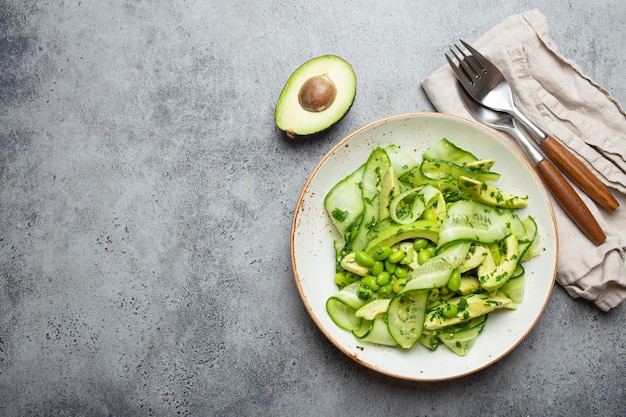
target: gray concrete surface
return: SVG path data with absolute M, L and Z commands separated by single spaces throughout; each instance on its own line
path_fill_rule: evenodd
M 471 41 L 509 15 L 537 7 L 547 16 L 560 49 L 625 104 L 626 6 L 621 0 L 573 1 L 364 1 L 322 0 L 314 2 L 273 1 L 1 1 L 0 6 L 0 415 L 127 416 L 254 416 L 626 416 L 626 305 L 603 314 L 590 303 L 573 299 L 557 286 L 537 327 L 509 356 L 481 372 L 458 380 L 436 383 L 410 383 L 379 375 L 353 362 L 325 339 L 304 310 L 293 281 L 289 252 L 291 217 L 303 184 L 318 160 L 343 136 L 364 124 L 395 113 L 433 110 L 418 83 L 444 62 L 443 53 L 458 37 Z M 358 75 L 358 94 L 351 112 L 336 128 L 310 141 L 288 141 L 275 129 L 272 108 L 289 73 L 308 58 L 328 53 L 338 54 L 352 63 Z

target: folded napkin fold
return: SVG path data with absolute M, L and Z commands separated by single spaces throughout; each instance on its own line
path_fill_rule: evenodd
M 546 17 L 536 8 L 525 13 L 509 17 L 472 44 L 498 66 L 511 85 L 519 108 L 540 127 L 558 139 L 583 161 L 611 190 L 621 205 L 617 210 L 610 213 L 600 208 L 575 186 L 607 235 L 607 240 L 599 246 L 592 244 L 569 218 L 556 201 L 552 200 L 557 223 L 559 238 L 557 281 L 571 296 L 591 300 L 604 312 L 617 306 L 626 296 L 626 114 L 617 101 L 604 89 L 583 73 L 576 63 L 563 57 L 551 38 Z M 456 115 L 473 120 L 463 105 L 456 91 L 456 78 L 446 63 L 422 82 L 422 86 L 435 108 L 440 112 Z M 512 136 L 500 133 L 512 146 L 523 152 Z

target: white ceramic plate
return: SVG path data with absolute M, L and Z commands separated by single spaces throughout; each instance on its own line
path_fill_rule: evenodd
M 557 260 L 557 236 L 553 210 L 545 190 L 533 170 L 518 153 L 493 132 L 479 124 L 457 117 L 436 113 L 413 113 L 394 116 L 372 123 L 352 133 L 340 142 L 320 161 L 307 181 L 299 199 L 293 220 L 291 240 L 291 252 L 295 281 L 304 304 L 313 320 L 325 336 L 339 349 L 357 362 L 378 372 L 401 379 L 428 381 L 452 379 L 475 372 L 492 364 L 514 349 L 531 330 L 544 310 L 554 284 Z M 339 236 L 323 206 L 324 197 L 334 185 L 365 162 L 374 147 L 395 144 L 413 153 L 418 162 L 425 150 L 443 137 L 482 158 L 492 158 L 496 160 L 493 170 L 502 175 L 497 185 L 512 193 L 529 196 L 529 206 L 519 212 L 520 216 L 531 214 L 536 219 L 541 237 L 540 245 L 541 255 L 525 263 L 527 275 L 524 300 L 515 311 L 507 310 L 492 313 L 484 329 L 467 356 L 461 358 L 442 345 L 434 353 L 418 344 L 408 350 L 367 344 L 357 340 L 352 334 L 339 328 L 332 322 L 325 309 L 326 300 L 338 290 L 333 279 L 335 268 L 333 240 Z

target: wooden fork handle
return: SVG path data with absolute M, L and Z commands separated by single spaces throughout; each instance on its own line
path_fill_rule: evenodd
M 613 211 L 617 209 L 619 204 L 615 198 L 603 183 L 574 155 L 563 145 L 552 136 L 548 135 L 541 143 L 541 147 L 564 172 L 590 197 L 603 208 L 609 211 Z
M 606 240 L 606 235 L 581 198 L 567 180 L 550 160 L 544 159 L 536 165 L 538 171 L 556 199 L 560 204 L 564 210 L 574 222 L 595 245 L 599 245 Z

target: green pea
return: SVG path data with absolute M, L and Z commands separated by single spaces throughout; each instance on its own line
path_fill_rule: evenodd
M 355 259 L 358 264 L 365 267 L 371 267 L 374 265 L 375 261 L 371 256 L 364 251 L 357 251 L 355 254 Z
M 428 261 L 433 255 L 431 251 L 427 248 L 423 249 L 418 252 L 418 263 L 421 265 Z
M 372 255 L 372 256 L 375 260 L 382 261 L 386 259 L 392 254 L 392 250 L 390 247 L 386 246 L 381 246 L 376 249 Z
M 371 271 L 372 275 L 376 276 L 382 272 L 383 272 L 385 267 L 383 262 L 377 260 L 372 267 Z
M 404 257 L 400 262 L 400 264 L 407 265 L 411 265 L 409 264 L 413 263 L 415 257 L 417 253 L 413 248 L 409 248 L 406 252 Z
M 437 214 L 434 208 L 430 207 L 423 212 L 422 219 L 434 222 L 436 222 L 438 221 L 437 216 Z
M 357 290 L 357 296 L 362 299 L 365 300 L 369 300 L 373 295 L 373 290 L 370 288 L 366 286 L 362 285 L 361 284 Z
M 408 274 L 408 270 L 405 268 L 400 266 L 396 266 L 394 273 L 394 275 L 398 278 L 406 278 Z
M 390 294 L 393 290 L 393 285 L 394 284 L 390 283 L 389 284 L 382 286 L 379 288 L 378 293 L 381 295 L 386 295 Z
M 380 286 L 384 286 L 390 283 L 390 274 L 386 271 L 384 271 L 382 272 L 376 276 L 376 284 Z
M 458 269 L 454 268 L 450 276 L 446 285 L 446 287 L 452 291 L 456 291 L 460 288 L 461 280 L 461 274 Z
M 388 273 L 393 274 L 396 268 L 396 264 L 389 261 L 391 260 L 388 259 L 386 260 L 385 261 L 385 269 Z
M 402 250 L 396 250 L 389 256 L 388 261 L 395 264 L 399 262 L 404 258 L 405 254 Z
M 392 286 L 393 292 L 398 293 L 399 293 L 402 291 L 406 284 L 406 279 L 397 278 L 399 279 L 393 279 Z
M 376 282 L 376 277 L 375 277 L 371 275 L 366 275 L 368 276 L 363 277 L 361 281 L 362 284 L 370 288 L 374 291 L 377 291 L 379 288 L 379 286 Z
M 361 279 L 362 278 L 358 275 L 351 272 L 347 272 L 346 274 L 346 278 L 348 282 L 352 283 L 357 281 Z
M 335 283 L 341 287 L 343 287 L 349 284 L 349 280 L 348 282 L 346 275 L 348 275 L 344 272 L 337 272 L 334 277 Z
M 443 309 L 443 313 L 444 317 L 449 318 L 456 316 L 458 312 L 458 307 L 454 304 L 446 304 Z
M 414 240 L 413 245 L 414 249 L 419 252 L 421 250 L 427 247 L 428 244 L 428 240 L 424 238 L 418 238 Z

